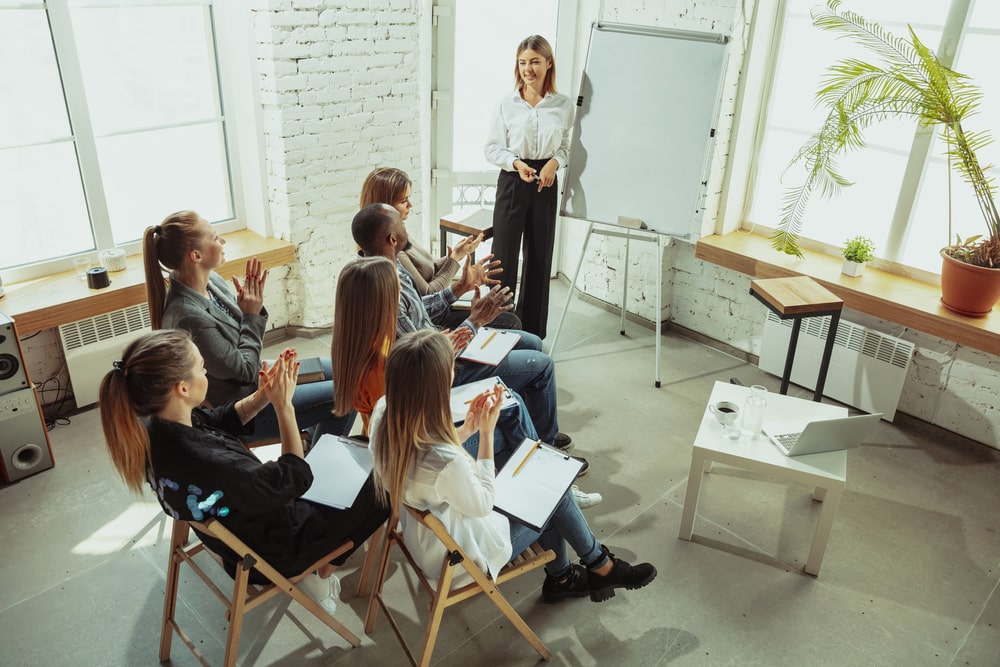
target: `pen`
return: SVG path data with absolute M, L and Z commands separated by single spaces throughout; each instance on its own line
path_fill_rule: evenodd
M 517 475 L 521 469 L 527 462 L 538 448 L 540 445 L 540 440 L 536 440 L 536 441 L 522 461 L 513 472 L 512 477 Z
M 481 349 L 485 349 L 485 348 L 493 339 L 497 334 L 497 331 L 494 331 L 481 346 Z

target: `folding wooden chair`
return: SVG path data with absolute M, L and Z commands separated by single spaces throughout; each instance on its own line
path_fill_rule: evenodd
M 390 520 L 381 552 L 366 617 L 365 632 L 371 635 L 379 606 L 383 609 L 392 628 L 412 664 L 421 667 L 429 665 L 444 611 L 448 607 L 481 593 L 486 594 L 545 661 L 551 657 L 550 652 L 498 589 L 497 585 L 542 566 L 556 557 L 553 551 L 543 549 L 535 544 L 502 569 L 495 582 L 477 566 L 452 537 L 441 522 L 432 513 L 405 506 L 410 516 L 429 530 L 446 546 L 446 551 L 436 588 L 420 570 L 403 540 L 403 536 L 395 516 Z M 393 545 L 398 546 L 426 591 L 431 596 L 430 613 L 419 658 L 415 658 L 383 598 L 382 591 Z M 459 565 L 474 579 L 472 583 L 450 590 L 455 571 Z
M 229 626 L 225 649 L 224 666 L 235 666 L 244 615 L 279 593 L 287 594 L 355 647 L 360 646 L 360 640 L 316 602 L 294 585 L 314 570 L 352 549 L 354 545 L 352 541 L 345 542 L 294 577 L 286 578 L 215 519 L 203 522 L 174 520 L 167 577 L 159 657 L 161 662 L 169 660 L 174 631 L 200 662 L 207 667 L 209 663 L 184 631 L 178 625 L 176 611 L 180 566 L 186 562 L 198 576 L 224 605 Z M 201 551 L 211 552 L 204 543 L 197 539 L 188 545 L 189 527 L 193 527 L 203 534 L 218 539 L 240 557 L 231 594 L 224 593 L 193 557 Z M 369 538 L 368 547 L 357 592 L 359 596 L 366 593 L 376 559 L 382 527 Z M 249 578 L 252 568 L 256 570 L 272 583 L 261 586 L 250 584 Z

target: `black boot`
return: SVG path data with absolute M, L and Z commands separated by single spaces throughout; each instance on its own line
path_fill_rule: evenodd
M 560 580 L 546 574 L 546 578 L 543 584 L 542 593 L 543 601 L 547 603 L 554 603 L 563 601 L 566 597 L 583 597 L 589 594 L 589 586 L 585 568 L 579 565 L 572 565 L 567 575 Z
M 645 586 L 655 578 L 657 573 L 655 567 L 647 563 L 642 563 L 634 566 L 617 558 L 602 544 L 602 551 L 612 561 L 612 570 L 606 575 L 600 575 L 588 568 L 587 575 L 590 599 L 595 602 L 602 602 L 614 597 L 616 588 L 637 589 Z

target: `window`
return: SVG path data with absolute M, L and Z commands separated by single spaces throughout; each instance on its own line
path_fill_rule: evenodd
M 872 127 L 866 134 L 868 147 L 840 158 L 841 172 L 855 184 L 830 200 L 815 193 L 804 216 L 803 237 L 838 247 L 848 238 L 860 233 L 875 240 L 879 257 L 934 273 L 941 271 L 938 250 L 947 243 L 948 180 L 951 176 L 953 229 L 963 237 L 984 233 L 986 228 L 969 186 L 948 170 L 943 140 L 920 138 L 914 123 L 891 120 Z M 819 128 L 824 112 L 814 107 L 814 95 L 825 67 L 852 55 L 870 61 L 870 54 L 811 25 L 810 9 L 820 3 L 815 0 L 785 0 L 779 9 L 783 22 L 763 131 L 757 154 L 756 175 L 746 222 L 769 228 L 776 227 L 785 188 L 802 184 L 804 171 L 800 166 L 784 171 L 799 147 Z M 937 51 L 941 43 L 958 43 L 954 69 L 972 77 L 985 94 L 981 110 L 964 125 L 968 129 L 989 131 L 1000 116 L 1000 72 L 992 64 L 992 55 L 1000 46 L 1000 4 L 979 0 L 884 0 L 865 2 L 847 0 L 844 6 L 904 37 L 910 24 L 922 41 Z M 978 155 L 983 165 L 1000 162 L 1000 145 L 994 144 Z M 955 15 L 967 17 L 965 21 L 954 21 Z
M 227 115 L 218 54 L 216 9 L 209 0 L 126 4 L 79 0 L 53 0 L 43 3 L 16 3 L 0 0 L 0 35 L 5 63 L 0 75 L 0 143 L 0 200 L 6 217 L 4 243 L 0 244 L 0 267 L 8 281 L 68 269 L 69 257 L 117 246 L 135 252 L 143 230 L 177 209 L 193 209 L 212 222 L 230 222 L 223 230 L 243 225 L 234 222 L 240 210 L 231 115 Z

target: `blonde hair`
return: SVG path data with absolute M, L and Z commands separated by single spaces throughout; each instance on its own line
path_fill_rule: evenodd
M 194 351 L 188 332 L 176 330 L 162 330 L 147 334 L 129 344 L 125 349 L 121 360 L 102 379 L 99 390 L 100 417 L 107 447 L 112 463 L 129 488 L 140 494 L 148 466 L 149 452 L 149 439 L 147 431 L 140 418 L 157 414 L 166 406 L 171 389 L 177 383 L 188 379 L 195 360 Z
M 547 59 L 551 66 L 547 69 L 543 85 L 543 95 L 557 92 L 555 81 L 556 71 L 556 66 L 553 49 L 547 40 L 539 35 L 531 35 L 522 40 L 517 46 L 514 71 L 514 80 L 516 88 L 520 90 L 524 84 L 518 64 L 518 60 L 524 51 L 530 49 Z
M 403 199 L 407 188 L 412 187 L 412 181 L 405 172 L 399 169 L 390 167 L 380 167 L 372 171 L 366 178 L 362 186 L 359 203 L 359 207 L 363 208 L 371 204 L 383 203 L 394 206 Z
M 188 252 L 202 248 L 203 236 L 197 227 L 201 218 L 196 212 L 187 210 L 174 213 L 168 216 L 158 225 L 146 228 L 143 238 L 143 258 L 146 284 L 147 298 L 152 329 L 161 329 L 166 296 L 167 284 L 163 272 L 181 268 Z
M 397 342 L 388 356 L 386 367 L 386 406 L 384 416 L 373 435 L 381 445 L 374 448 L 374 480 L 376 491 L 383 504 L 389 507 L 393 516 L 400 516 L 406 482 L 415 460 L 416 452 L 435 444 L 452 445 L 466 455 L 458 440 L 450 409 L 450 392 L 454 352 L 451 342 L 444 334 L 427 329 L 408 334 Z
M 399 286 L 396 267 L 389 259 L 377 256 L 356 259 L 346 265 L 338 277 L 336 293 L 331 355 L 334 378 L 334 414 L 341 416 L 348 414 L 353 408 L 361 384 L 368 373 L 377 365 L 385 362 L 386 352 L 395 340 L 396 326 L 399 303 Z

